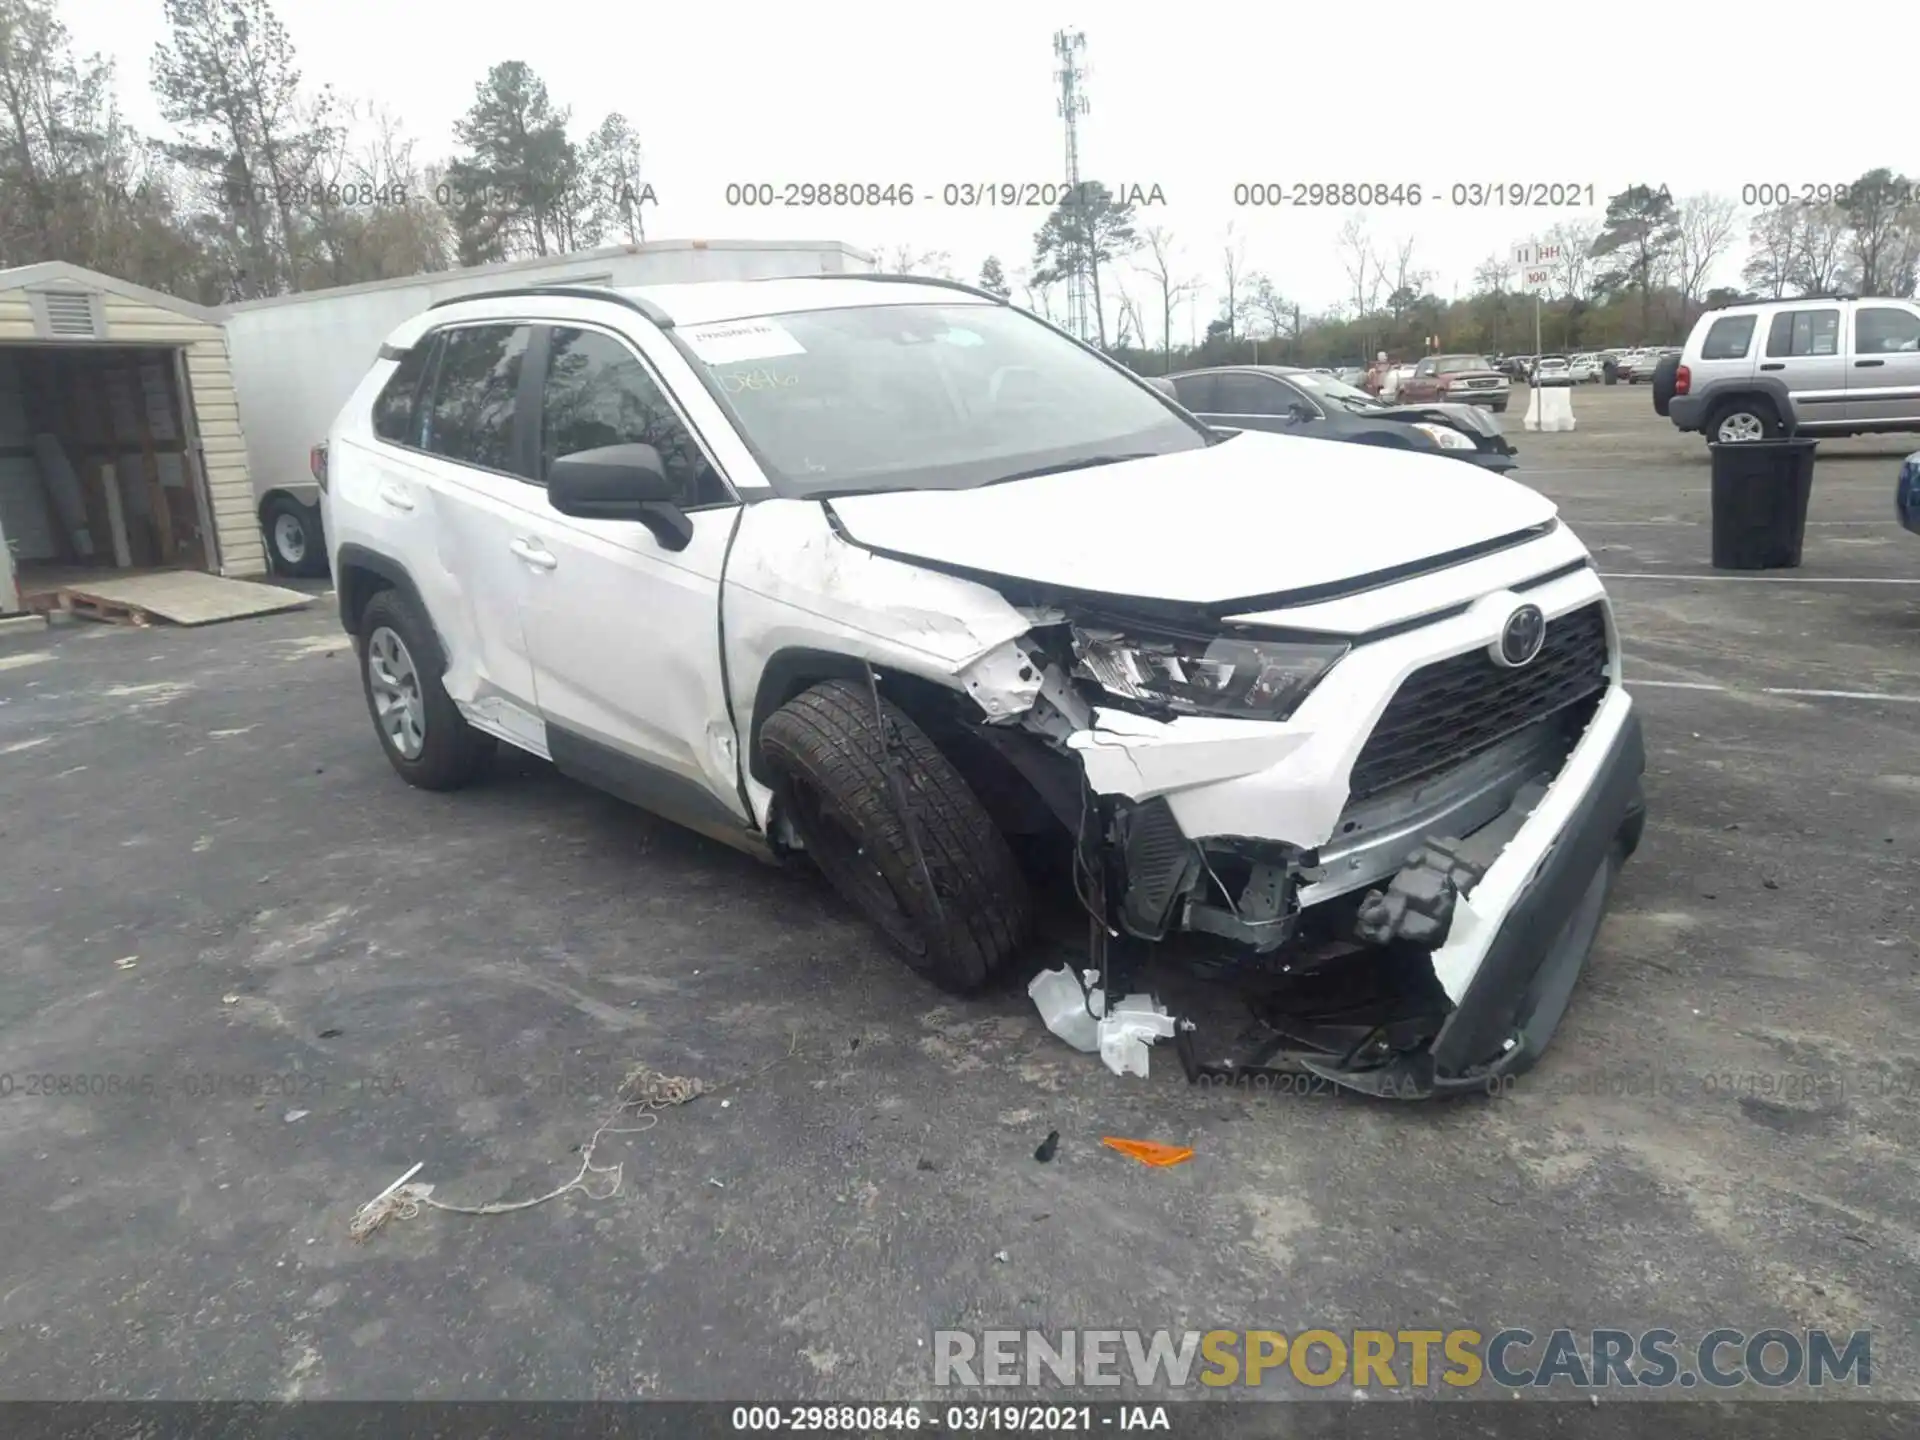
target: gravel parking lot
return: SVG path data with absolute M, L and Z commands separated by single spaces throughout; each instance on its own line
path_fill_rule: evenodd
M 377 747 L 329 597 L 304 612 L 194 631 L 70 627 L 0 644 L 0 1073 L 0 1394 L 47 1397 L 909 1397 L 930 1394 L 932 1331 L 948 1327 L 1459 1327 L 1875 1328 L 1874 1393 L 1920 1399 L 1920 1368 L 1902 1347 L 1920 1310 L 1920 1229 L 1912 1204 L 1919 1155 L 1920 543 L 1892 520 L 1892 478 L 1911 437 L 1823 446 L 1803 569 L 1758 579 L 1710 571 L 1706 447 L 1653 416 L 1646 388 L 1582 386 L 1574 434 L 1523 435 L 1523 391 L 1508 416 L 1529 482 L 1555 499 L 1608 573 L 1647 730 L 1649 827 L 1552 1051 L 1507 1097 L 1427 1106 L 1195 1090 L 1163 1046 L 1149 1080 L 1119 1079 L 1045 1032 L 1020 986 L 969 1005 L 915 980 L 818 881 L 773 870 L 513 759 L 468 793 L 432 796 L 401 785 Z M 564 1184 L 630 1068 L 733 1084 L 599 1145 L 621 1185 L 499 1216 L 422 1212 L 355 1244 L 352 1211 L 419 1161 L 437 1199 L 480 1206 Z M 1155 1171 L 1099 1146 L 1104 1134 L 1193 1145 L 1192 1163 Z M 1052 1165 L 1032 1156 L 1050 1129 L 1062 1136 Z

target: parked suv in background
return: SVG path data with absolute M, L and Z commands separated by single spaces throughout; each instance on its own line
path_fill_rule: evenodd
M 1380 1017 L 1355 1009 L 1297 1063 L 1351 1088 L 1403 1095 L 1474 1089 L 1532 1062 L 1559 1020 L 1642 819 L 1643 744 L 1606 595 L 1587 551 L 1530 488 L 1426 455 L 1249 432 L 1222 437 L 1109 358 L 983 290 L 904 276 L 840 275 L 633 290 L 545 289 L 459 299 L 399 326 L 330 432 L 323 505 L 342 622 L 353 638 L 377 739 L 401 778 L 430 790 L 465 785 L 497 741 L 549 759 L 561 771 L 763 858 L 803 854 L 932 983 L 970 992 L 1016 962 L 1035 923 L 1040 878 L 1115 996 L 1162 940 L 1189 940 L 1269 1007 L 1327 1003 L 1314 978 L 1377 985 Z
M 1732 443 L 1776 437 L 1793 430 L 1823 436 L 1920 430 L 1920 304 L 1891 298 L 1811 298 L 1762 302 L 1710 311 L 1699 319 L 1683 348 L 1666 414 L 1681 431 L 1704 433 L 1711 442 Z

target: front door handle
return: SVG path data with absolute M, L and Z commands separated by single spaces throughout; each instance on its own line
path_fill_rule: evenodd
M 533 541 L 524 539 L 516 539 L 511 542 L 510 548 L 517 557 L 536 568 L 549 571 L 557 568 L 557 558 Z
M 1764 371 L 1776 371 L 1785 369 L 1784 362 L 1772 362 L 1770 363 L 1763 363 L 1759 368 Z
M 403 511 L 412 511 L 415 507 L 413 500 L 404 492 L 393 486 L 382 486 L 378 494 L 382 502 L 395 509 Z
M 1879 367 L 1884 365 L 1885 361 L 1881 359 L 1862 359 L 1854 362 L 1856 368 L 1866 368 Z

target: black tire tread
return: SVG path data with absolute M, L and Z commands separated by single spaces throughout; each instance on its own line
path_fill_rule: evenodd
M 965 993 L 981 986 L 1017 952 L 1031 928 L 1032 908 L 1027 885 L 1009 846 L 964 778 L 914 721 L 882 696 L 878 712 L 866 686 L 842 679 L 815 684 L 769 717 L 762 730 L 760 745 L 776 771 L 800 777 L 846 816 L 882 869 L 927 947 L 925 955 L 905 955 L 911 965 L 943 988 Z M 901 754 L 902 782 L 936 894 L 929 897 L 907 818 L 899 814 L 889 773 L 889 731 Z
M 316 578 L 327 573 L 327 562 L 320 535 L 314 531 L 311 521 L 292 501 L 277 499 L 268 505 L 264 518 L 264 525 L 266 544 L 272 566 L 278 572 L 297 578 Z M 292 513 L 309 531 L 309 547 L 305 557 L 298 565 L 284 561 L 275 547 L 273 538 L 274 522 L 281 513 Z
M 463 788 L 474 780 L 495 748 L 494 738 L 470 727 L 446 692 L 442 679 L 446 663 L 433 629 L 412 599 L 398 589 L 386 588 L 371 596 L 362 614 L 357 650 L 368 709 L 382 749 L 398 774 L 411 785 L 436 792 Z M 427 715 L 426 734 L 421 756 L 407 761 L 392 748 L 380 728 L 366 668 L 368 638 L 381 625 L 396 631 L 408 648 L 419 677 Z

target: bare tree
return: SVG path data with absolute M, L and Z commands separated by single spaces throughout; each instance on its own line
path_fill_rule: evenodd
M 1837 204 L 1799 205 L 1795 229 L 1792 284 L 1803 294 L 1829 293 L 1842 288 L 1853 273 L 1847 217 Z
M 1504 294 L 1508 292 L 1515 272 L 1510 262 L 1496 254 L 1492 254 L 1482 261 L 1474 272 L 1473 281 L 1476 291 L 1483 294 Z
M 1274 340 L 1297 339 L 1298 307 L 1286 298 L 1265 273 L 1252 272 L 1247 277 L 1251 294 L 1250 311 L 1266 337 Z
M 1690 312 L 1707 289 L 1714 268 L 1728 253 L 1735 237 L 1737 225 L 1737 208 L 1732 199 L 1710 193 L 1700 193 L 1681 202 L 1678 214 L 1679 237 L 1673 255 L 1675 285 L 1679 292 L 1684 315 Z
M 1602 229 L 1596 220 L 1561 222 L 1552 227 L 1544 238 L 1547 244 L 1558 246 L 1558 256 L 1549 266 L 1551 291 L 1560 298 L 1570 300 L 1586 298 L 1592 278 L 1592 251 Z
M 1748 287 L 1765 298 L 1780 299 L 1794 282 L 1799 222 L 1797 207 L 1787 204 L 1761 210 L 1751 221 L 1748 234 L 1748 255 L 1742 269 L 1742 278 Z
M 1055 320 L 1052 304 L 1052 284 L 1030 267 L 1023 266 L 1015 269 L 1013 277 L 1021 292 L 1023 308 L 1050 322 Z
M 1115 348 L 1123 349 L 1142 344 L 1145 330 L 1137 304 L 1123 282 L 1115 278 L 1113 284 L 1119 303 L 1118 321 L 1115 340 Z
M 1409 292 L 1416 296 L 1423 294 L 1433 278 L 1432 272 L 1418 267 L 1415 262 L 1416 236 L 1410 235 L 1396 248 L 1395 257 L 1394 290 Z
M 1224 322 L 1226 340 L 1230 343 L 1237 338 L 1247 311 L 1249 298 L 1246 273 L 1247 264 L 1244 243 L 1235 234 L 1233 224 L 1228 224 L 1223 253 L 1223 275 L 1224 289 L 1220 319 Z
M 907 275 L 924 275 L 942 278 L 952 278 L 950 253 L 942 250 L 924 251 L 910 244 L 901 244 L 893 247 L 883 258 L 883 270 L 887 273 Z
M 1171 360 L 1173 315 L 1177 306 L 1192 296 L 1199 287 L 1198 279 L 1181 272 L 1178 246 L 1171 232 L 1163 227 L 1150 227 L 1141 235 L 1146 258 L 1137 268 L 1153 282 L 1158 292 L 1160 310 L 1162 347 L 1170 369 Z
M 1349 279 L 1355 320 L 1363 320 L 1379 311 L 1385 269 L 1376 255 L 1362 215 L 1354 212 L 1346 222 L 1337 239 L 1337 249 Z

